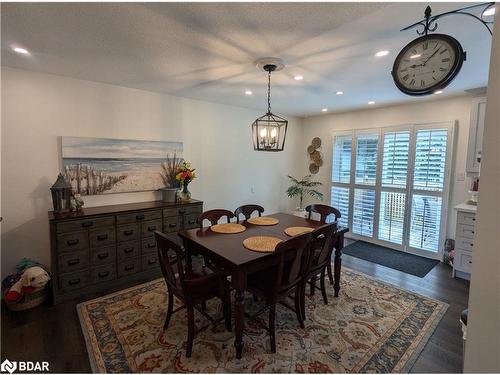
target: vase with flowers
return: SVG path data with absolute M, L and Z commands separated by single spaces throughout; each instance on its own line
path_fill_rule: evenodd
M 196 177 L 195 170 L 190 163 L 184 161 L 180 166 L 176 175 L 176 178 L 179 182 L 181 186 L 181 191 L 179 195 L 180 200 L 187 201 L 191 200 L 191 194 L 188 189 L 189 183 Z

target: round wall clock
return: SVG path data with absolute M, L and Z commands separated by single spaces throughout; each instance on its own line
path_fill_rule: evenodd
M 398 55 L 393 65 L 392 74 L 396 86 L 403 92 L 409 95 L 427 95 L 444 88 L 453 80 L 460 70 L 466 58 L 466 53 L 458 41 L 454 38 L 448 35 L 442 34 L 430 34 L 418 38 L 412 41 L 404 47 Z

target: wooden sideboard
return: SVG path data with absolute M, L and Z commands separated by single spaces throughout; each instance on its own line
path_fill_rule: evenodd
M 158 230 L 171 234 L 176 237 L 179 230 L 197 227 L 197 218 L 203 210 L 203 202 L 195 200 L 183 203 L 167 203 L 159 201 L 103 206 L 86 208 L 80 212 L 60 213 L 49 212 L 51 243 L 51 265 L 54 302 L 56 303 L 69 298 L 73 298 L 94 292 L 102 291 L 123 285 L 128 285 L 135 280 L 151 279 L 161 276 L 159 265 L 154 231 Z

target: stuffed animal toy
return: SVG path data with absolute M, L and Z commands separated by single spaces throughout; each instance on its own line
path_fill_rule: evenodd
M 17 282 L 13 284 L 9 290 L 5 294 L 5 300 L 10 303 L 14 303 L 18 301 L 23 297 L 24 293 L 30 293 L 37 288 L 43 287 L 49 282 L 50 278 L 49 274 L 41 267 L 37 266 L 33 266 L 25 269 L 20 278 Z

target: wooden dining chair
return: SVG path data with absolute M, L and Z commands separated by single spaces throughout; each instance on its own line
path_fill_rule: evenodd
M 256 211 L 258 212 L 258 216 L 260 217 L 264 211 L 264 209 L 262 206 L 254 204 L 247 204 L 249 205 L 244 205 L 240 206 L 235 210 L 234 215 L 235 215 L 237 219 L 237 223 L 239 223 L 240 215 L 244 216 L 246 220 L 250 219 L 252 214 Z
M 257 272 L 248 276 L 247 283 L 247 289 L 253 294 L 258 296 L 266 302 L 266 306 L 249 318 L 252 320 L 269 308 L 269 328 L 271 352 L 276 353 L 275 325 L 276 313 L 276 305 L 279 303 L 295 312 L 298 321 L 301 328 L 304 328 L 304 320 L 302 314 L 302 281 L 304 276 L 307 271 L 309 260 L 309 254 L 308 247 L 311 235 L 307 233 L 302 235 L 294 237 L 286 241 L 279 243 L 275 250 L 276 261 L 276 265 L 267 269 Z M 285 302 L 286 298 L 294 293 L 295 308 L 293 308 Z
M 201 230 L 202 227 L 203 229 L 203 223 L 206 219 L 207 220 L 209 221 L 211 225 L 216 225 L 221 218 L 226 217 L 227 221 L 227 223 L 229 223 L 231 219 L 235 217 L 234 213 L 228 210 L 224 209 L 212 209 L 214 210 L 210 210 L 206 211 L 199 215 L 197 222 Z
M 311 204 L 313 205 L 308 205 L 305 209 L 308 214 L 308 219 L 311 219 L 312 213 L 318 213 L 320 216 L 320 223 L 325 224 L 327 219 L 330 215 L 334 215 L 335 219 L 333 221 L 338 223 L 338 221 L 341 217 L 341 214 L 339 210 L 333 207 L 327 205 L 319 204 Z M 331 262 L 328 263 L 327 270 L 330 284 L 334 284 L 332 269 Z
M 320 288 L 325 305 L 328 304 L 326 289 L 325 284 L 325 279 L 327 267 L 330 262 L 333 249 L 333 243 L 336 233 L 337 223 L 332 223 L 326 224 L 318 228 L 311 233 L 310 254 L 308 269 L 303 280 L 302 295 L 301 299 L 302 315 L 305 320 L 305 294 L 307 283 L 309 282 L 311 290 L 311 295 L 314 295 L 314 291 L 317 287 L 315 282 L 320 274 Z
M 168 328 L 172 315 L 183 308 L 187 308 L 188 332 L 186 351 L 186 358 L 191 356 L 194 337 L 195 333 L 194 316 L 194 309 L 201 305 L 199 311 L 214 324 L 218 323 L 221 319 L 216 320 L 206 313 L 204 307 L 207 300 L 217 297 L 222 300 L 223 308 L 223 317 L 227 330 L 231 332 L 231 304 L 229 288 L 229 284 L 225 277 L 209 271 L 205 269 L 198 271 L 186 270 L 183 261 L 184 253 L 183 248 L 174 242 L 163 233 L 156 231 L 155 235 L 157 243 L 160 265 L 168 290 L 168 301 L 167 314 L 163 329 L 164 331 Z M 174 310 L 174 296 L 178 298 L 184 305 Z M 169 255 L 175 255 L 176 259 L 175 263 L 169 261 Z M 178 266 L 174 270 L 174 264 Z M 206 328 L 202 327 L 198 332 Z

